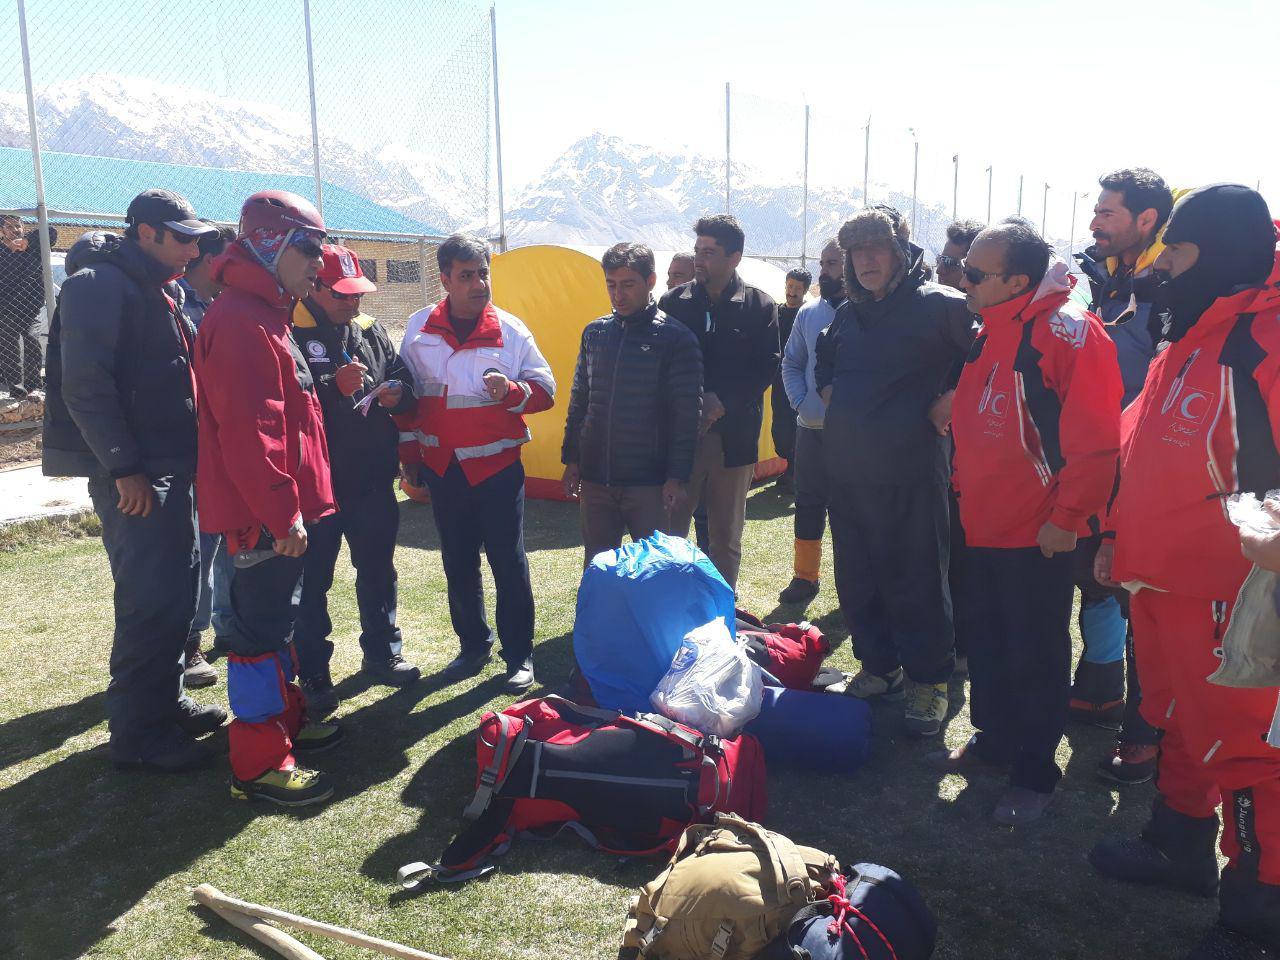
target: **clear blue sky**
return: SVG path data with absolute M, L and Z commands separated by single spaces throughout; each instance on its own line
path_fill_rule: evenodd
M 773 173 L 799 173 L 802 107 L 812 107 L 811 172 L 815 180 L 861 186 L 863 123 L 872 115 L 872 181 L 910 187 L 911 127 L 921 143 L 921 193 L 936 202 L 950 202 L 953 153 L 961 155 L 960 214 L 984 215 L 989 164 L 997 214 L 1014 206 L 1018 173 L 1025 177 L 1024 212 L 1039 215 L 1045 181 L 1050 184 L 1051 219 L 1065 230 L 1073 190 L 1091 193 L 1098 173 L 1122 165 L 1150 165 L 1176 184 L 1259 179 L 1280 214 L 1280 129 L 1272 119 L 1280 90 L 1274 71 L 1280 4 L 1274 0 L 1172 0 L 1134 5 L 1111 0 L 858 0 L 797 5 L 770 0 L 601 2 L 597 0 L 498 0 L 503 126 L 509 193 L 537 175 L 575 139 L 597 130 L 646 144 L 723 154 L 724 82 L 733 83 L 735 158 Z M 305 50 L 301 41 L 301 0 L 27 0 L 39 85 L 90 71 L 134 73 L 306 112 Z M 412 146 L 458 115 L 480 116 L 485 81 L 470 68 L 487 43 L 486 4 L 472 0 L 312 0 L 322 123 L 377 137 L 398 134 Z M 21 89 L 13 3 L 0 9 L 0 87 Z M 442 50 L 460 43 L 468 51 L 451 62 Z

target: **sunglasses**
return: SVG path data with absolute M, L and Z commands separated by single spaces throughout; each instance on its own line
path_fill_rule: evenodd
M 294 247 L 309 258 L 321 258 L 323 254 L 321 239 L 307 233 L 297 232 L 290 238 L 289 246 Z
M 939 268 L 954 269 L 962 268 L 962 258 L 953 257 L 943 254 L 939 254 L 936 258 L 936 263 Z
M 337 292 L 331 285 L 317 281 L 318 285 L 329 291 L 331 296 L 336 300 L 341 301 L 359 301 L 363 295 L 358 293 L 354 294 L 349 294 Z
M 981 285 L 987 278 L 1006 275 L 999 272 L 985 272 L 972 267 L 967 266 L 964 261 L 961 261 L 962 272 L 965 280 L 970 284 L 974 286 Z

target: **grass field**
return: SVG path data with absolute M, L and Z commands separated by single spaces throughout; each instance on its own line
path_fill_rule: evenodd
M 104 696 L 111 627 L 111 581 L 101 544 L 62 524 L 51 543 L 9 534 L 0 549 L 0 957 L 39 960 L 83 956 L 154 960 L 273 957 L 191 901 L 190 888 L 209 881 L 227 893 L 357 929 L 459 960 L 597 960 L 615 957 L 629 896 L 659 869 L 655 862 L 619 862 L 568 840 L 518 842 L 491 877 L 402 900 L 393 879 L 401 863 L 436 858 L 456 829 L 473 781 L 472 734 L 483 710 L 505 705 L 498 668 L 462 685 L 444 686 L 432 676 L 401 692 L 360 683 L 352 578 L 344 556 L 333 598 L 345 744 L 317 759 L 338 783 L 330 804 L 301 814 L 229 799 L 226 763 L 181 778 L 118 773 L 106 762 Z M 1136 832 L 1152 798 L 1149 786 L 1113 791 L 1092 772 L 1111 735 L 1073 726 L 1060 749 L 1065 778 L 1047 820 L 1021 829 L 1000 828 L 988 818 L 1002 784 L 932 774 L 921 759 L 941 741 L 915 742 L 901 735 L 900 709 L 877 709 L 875 758 L 852 779 L 771 768 L 769 826 L 848 861 L 869 860 L 891 865 L 919 885 L 940 921 L 939 958 L 1177 958 L 1215 916 L 1213 903 L 1117 885 L 1092 876 L 1084 854 L 1104 834 Z M 542 687 L 556 691 L 567 679 L 580 552 L 576 508 L 562 503 L 529 503 L 527 537 L 538 608 L 537 668 Z M 432 675 L 454 655 L 434 527 L 427 508 L 404 503 L 398 559 L 406 653 Z M 769 619 L 800 619 L 773 599 L 790 577 L 790 503 L 768 487 L 751 494 L 740 592 L 744 605 Z M 829 578 L 807 615 L 840 643 L 835 662 L 853 664 Z M 327 958 L 371 956 L 356 949 L 301 935 Z M 959 745 L 971 732 L 963 707 L 945 730 L 945 743 Z M 196 696 L 226 703 L 221 684 Z

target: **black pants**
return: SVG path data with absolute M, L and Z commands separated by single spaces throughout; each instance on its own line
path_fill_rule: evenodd
M 948 579 L 952 600 L 956 656 L 967 656 L 970 645 L 969 637 L 983 626 L 980 618 L 976 614 L 972 598 L 974 589 L 981 588 L 970 585 L 969 581 L 972 577 L 971 565 L 968 559 L 968 548 L 960 518 L 958 501 L 953 490 L 949 490 L 950 522 L 950 546 Z
M 428 468 L 422 472 L 430 490 L 432 507 L 441 543 L 442 562 L 447 580 L 451 620 L 465 656 L 483 656 L 493 644 L 493 634 L 486 620 L 479 554 L 483 548 L 495 581 L 497 630 L 503 658 L 509 666 L 518 666 L 531 656 L 534 627 L 534 604 L 523 537 L 524 469 L 519 461 L 472 487 L 455 459 L 441 478 Z
M 24 386 L 29 390 L 43 388 L 41 373 L 43 357 L 40 341 L 33 332 L 38 315 L 30 314 L 15 315 L 0 310 L 0 387 Z
M 1011 763 L 1011 784 L 1044 793 L 1052 792 L 1062 774 L 1054 758 L 1067 721 L 1071 655 L 1070 624 L 1074 594 L 1070 553 L 1045 558 L 1038 548 L 1002 549 L 969 547 L 967 559 L 979 589 L 971 594 L 985 628 L 970 636 L 969 660 L 971 689 L 970 716 L 978 732 L 977 753 L 990 761 Z
M 828 505 L 828 487 L 823 448 L 823 431 L 797 425 L 795 429 L 794 460 L 795 473 L 794 486 L 794 535 L 797 540 L 821 540 L 825 530 Z
M 947 682 L 954 668 L 954 638 L 950 592 L 948 584 L 949 522 L 947 495 L 943 482 L 904 485 L 831 483 L 829 508 L 837 589 L 842 613 L 852 635 L 854 653 L 865 669 L 884 676 L 901 666 L 909 678 L 918 683 Z
M 795 411 L 791 409 L 785 390 L 780 382 L 774 382 L 771 394 L 771 437 L 778 455 L 788 460 L 789 466 L 793 466 L 796 455 L 797 424 Z
M 249 658 L 286 650 L 292 641 L 297 613 L 294 596 L 302 575 L 304 559 L 274 553 L 271 539 L 263 534 L 254 551 L 243 551 L 235 555 L 230 594 L 232 612 L 230 633 L 228 639 L 230 652 L 242 657 Z
M 365 658 L 384 662 L 401 649 L 401 633 L 396 624 L 397 604 L 397 573 L 393 562 L 400 512 L 391 481 L 342 499 L 340 512 L 308 526 L 308 547 L 303 557 L 303 583 L 295 630 L 295 643 L 301 679 L 329 678 L 329 666 L 334 647 L 329 638 L 332 628 L 326 596 L 331 588 L 342 541 L 345 536 L 356 573 L 355 589 L 361 627 L 359 642 Z
M 117 507 L 119 496 L 114 481 L 106 477 L 89 478 L 89 490 L 94 508 L 102 523 L 102 535 L 114 582 L 115 623 L 107 695 L 111 754 L 118 760 L 144 759 L 164 748 L 178 732 L 175 721 L 183 691 L 183 652 L 196 608 L 200 570 L 191 476 L 166 476 L 152 480 L 155 501 L 149 517 L 125 516 Z

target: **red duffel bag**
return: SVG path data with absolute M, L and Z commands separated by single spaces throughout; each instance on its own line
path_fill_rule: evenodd
M 518 834 L 529 831 L 550 834 L 568 827 L 602 852 L 636 856 L 669 854 L 687 825 L 711 821 L 717 812 L 732 812 L 754 821 L 764 818 L 766 803 L 765 761 L 757 739 L 745 734 L 728 741 L 706 735 L 659 715 L 626 716 L 615 711 L 581 706 L 556 696 L 529 700 L 483 716 L 477 738 L 477 792 L 463 814 L 470 824 L 445 850 L 438 869 L 445 875 L 474 870 L 488 858 L 504 853 Z

